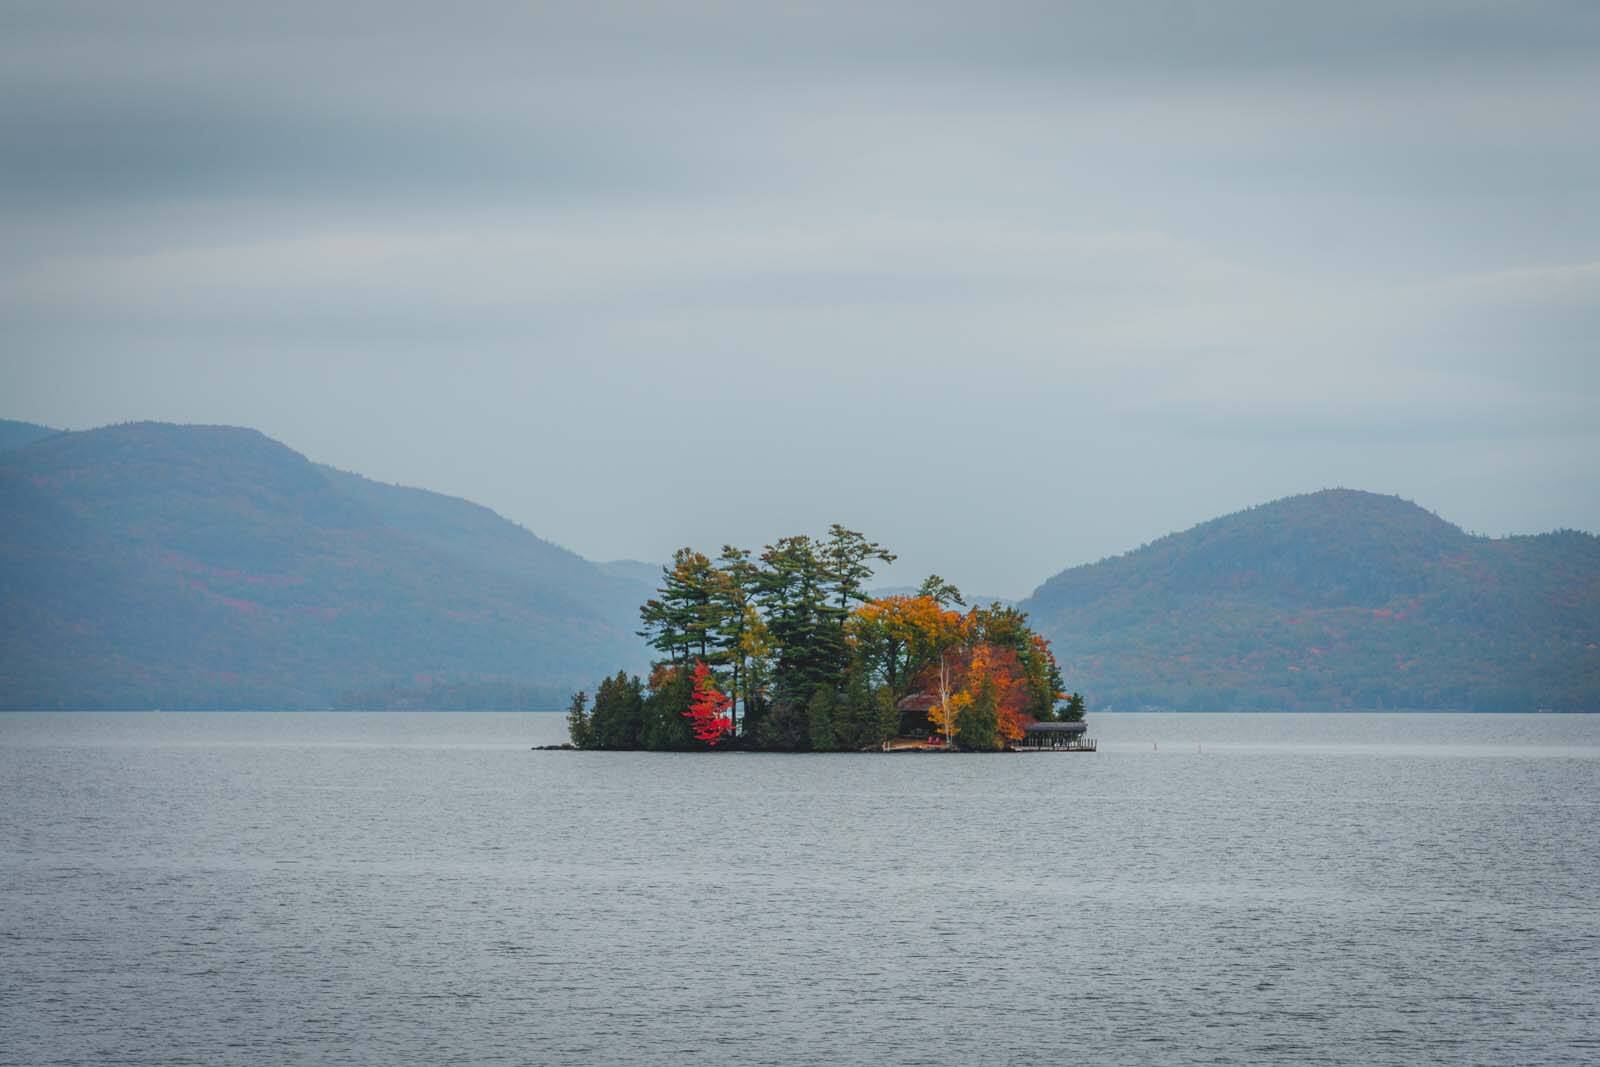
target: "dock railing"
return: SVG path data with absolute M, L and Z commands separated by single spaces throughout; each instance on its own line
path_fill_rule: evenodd
M 1097 740 L 1089 737 L 1079 737 L 1050 744 L 1037 744 L 1015 743 L 1010 747 L 1015 751 L 1028 752 L 1062 752 L 1097 751 Z

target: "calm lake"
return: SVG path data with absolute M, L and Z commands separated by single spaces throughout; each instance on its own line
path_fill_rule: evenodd
M 1090 715 L 1099 753 L 968 756 L 533 753 L 564 735 L 562 716 L 527 714 L 0 714 L 0 1064 L 462 1064 L 1597 1063 L 1600 1050 L 1600 716 L 1304 715 Z

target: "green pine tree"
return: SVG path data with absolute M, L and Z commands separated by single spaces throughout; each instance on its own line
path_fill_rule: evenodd
M 638 677 L 630 678 L 620 670 L 614 677 L 603 680 L 597 689 L 590 718 L 591 743 L 589 747 L 608 749 L 632 749 L 640 747 L 643 723 L 642 684 Z
M 689 709 L 693 691 L 692 675 L 688 667 L 660 668 L 652 678 L 653 685 L 649 694 L 641 703 L 641 744 L 645 749 L 679 751 L 697 748 L 689 721 L 683 713 Z
M 586 692 L 580 690 L 572 695 L 567 715 L 567 723 L 570 741 L 575 747 L 583 749 L 592 747 L 592 736 L 590 719 L 587 710 L 588 697 Z
M 956 715 L 956 742 L 961 748 L 973 751 L 994 751 L 1001 748 L 997 717 L 998 699 L 993 681 L 986 675 L 970 701 Z
M 838 746 L 835 730 L 836 699 L 832 689 L 825 686 L 816 690 L 807 707 L 808 732 L 811 749 L 818 752 L 834 751 Z

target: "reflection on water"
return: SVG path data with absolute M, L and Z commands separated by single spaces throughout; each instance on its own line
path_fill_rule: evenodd
M 0 1063 L 1033 1063 L 1239 1063 L 1594 1062 L 1600 1055 L 1600 911 L 1592 902 L 1599 872 L 1600 716 L 1091 715 L 1100 753 L 979 757 L 608 754 L 528 751 L 561 738 L 560 715 L 142 715 L 0 715 Z

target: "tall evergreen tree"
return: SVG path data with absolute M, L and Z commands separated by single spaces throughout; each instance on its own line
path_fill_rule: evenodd
M 806 709 L 808 736 L 812 751 L 823 752 L 833 751 L 838 747 L 835 718 L 837 710 L 837 703 L 834 692 L 830 687 L 821 686 L 816 689 Z
M 836 738 L 840 747 L 851 750 L 874 747 L 893 737 L 899 722 L 899 714 L 895 707 L 894 698 L 887 685 L 875 685 L 873 671 L 860 657 L 852 659 L 834 716 Z
M 711 656 L 714 634 L 718 628 L 721 608 L 716 598 L 717 572 L 710 559 L 703 554 L 686 547 L 676 551 L 672 564 L 664 569 L 659 596 L 648 601 L 641 607 L 640 614 L 643 627 L 639 633 L 674 663 L 686 663 L 693 657 L 705 659 Z
M 603 680 L 597 688 L 590 718 L 591 747 L 607 749 L 631 749 L 640 747 L 643 722 L 643 686 L 638 676 L 630 678 L 620 670 L 614 677 Z
M 588 694 L 580 690 L 572 695 L 567 715 L 567 724 L 571 743 L 578 748 L 591 748 L 592 744 L 590 718 L 587 710 Z
M 952 604 L 964 607 L 966 603 L 958 588 L 937 574 L 932 574 L 925 579 L 919 588 L 917 596 L 931 598 L 942 607 L 948 608 Z
M 641 702 L 641 746 L 650 750 L 689 750 L 697 747 L 691 726 L 683 713 L 689 709 L 693 696 L 693 676 L 688 667 L 661 664 L 652 673 L 648 695 Z
M 764 749 L 775 751 L 804 751 L 809 745 L 809 734 L 808 702 L 795 701 L 779 694 L 760 715 L 756 735 L 757 744 Z
M 845 662 L 844 634 L 830 610 L 828 572 L 812 538 L 803 535 L 784 538 L 765 549 L 758 589 L 777 657 L 776 700 L 805 706 L 817 686 L 836 683 Z
M 869 561 L 893 563 L 897 557 L 882 546 L 869 540 L 862 534 L 835 523 L 830 526 L 829 535 L 821 550 L 831 588 L 832 609 L 841 624 L 853 605 L 866 600 L 866 584 L 875 572 Z

